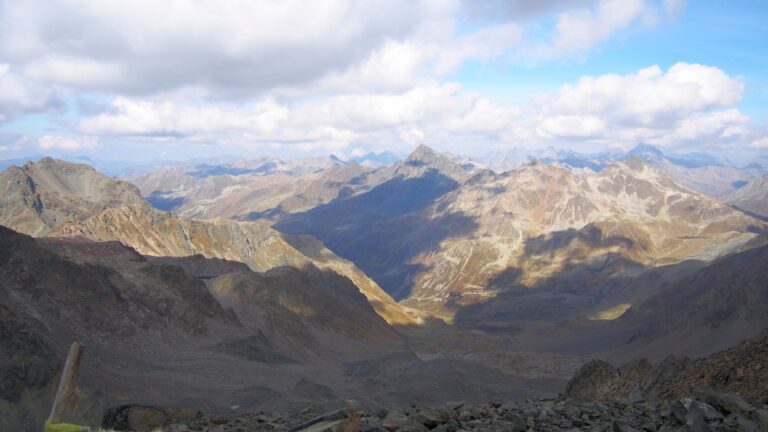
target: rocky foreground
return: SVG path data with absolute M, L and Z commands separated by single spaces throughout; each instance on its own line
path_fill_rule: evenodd
M 618 368 L 597 359 L 584 365 L 569 382 L 563 395 L 558 398 L 528 400 L 503 404 L 476 405 L 469 402 L 455 402 L 432 408 L 412 406 L 405 408 L 363 408 L 353 401 L 348 402 L 351 408 L 323 415 L 308 409 L 290 416 L 266 413 L 254 413 L 231 417 L 210 417 L 193 410 L 156 408 L 128 405 L 109 410 L 104 419 L 104 426 L 118 430 L 151 431 L 161 426 L 165 432 L 240 432 L 263 431 L 317 432 L 326 431 L 350 432 L 497 431 L 592 431 L 637 432 L 690 431 L 768 431 L 768 332 L 704 359 L 696 360 L 670 358 L 655 367 L 646 361 L 635 361 Z
M 430 431 L 450 432 L 457 431 L 610 431 L 621 432 L 644 431 L 768 431 L 768 405 L 753 401 L 747 401 L 735 394 L 714 393 L 653 405 L 643 402 L 629 403 L 616 401 L 606 402 L 580 402 L 570 399 L 544 399 L 505 404 L 476 405 L 462 402 L 450 403 L 438 408 L 410 407 L 403 409 L 383 409 L 372 412 L 351 412 L 344 415 L 327 415 L 312 421 L 313 412 L 307 410 L 289 418 L 267 413 L 253 413 L 232 418 L 208 417 L 186 412 L 187 419 L 183 424 L 173 423 L 165 425 L 165 432 L 203 431 L 208 432 L 303 431 L 423 432 Z M 122 408 L 112 413 L 107 423 L 119 430 L 149 431 L 168 420 L 163 410 L 134 406 Z

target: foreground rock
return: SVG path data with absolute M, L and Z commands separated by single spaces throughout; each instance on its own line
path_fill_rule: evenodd
M 346 428 L 341 428 L 345 410 L 323 416 L 308 410 L 289 416 L 262 413 L 248 414 L 230 418 L 212 418 L 185 412 L 187 418 L 173 418 L 179 411 L 133 406 L 122 407 L 108 412 L 103 426 L 123 430 L 143 431 L 152 419 L 152 427 L 165 427 L 165 432 L 220 432 L 283 431 L 299 432 L 344 431 L 386 432 L 529 431 L 661 432 L 670 431 L 768 431 L 768 332 L 729 349 L 700 360 L 670 358 L 655 367 L 645 360 L 634 361 L 620 368 L 596 359 L 584 365 L 568 383 L 565 394 L 559 398 L 537 399 L 501 404 L 478 405 L 467 402 L 454 402 L 430 408 L 413 405 L 406 408 L 375 409 L 369 406 L 347 414 Z M 303 388 L 315 387 L 303 379 L 297 386 Z M 324 423 L 317 419 L 333 420 Z
M 671 356 L 655 367 L 645 360 L 636 360 L 618 368 L 604 361 L 594 360 L 583 366 L 569 383 L 566 389 L 566 395 L 571 398 L 590 401 L 609 400 L 642 401 L 670 400 L 700 393 L 738 393 L 744 397 L 759 400 L 768 400 L 768 332 L 764 332 L 760 335 L 747 340 L 731 348 L 714 354 L 704 359 L 675 358 Z
M 359 413 L 360 417 L 354 419 L 354 430 L 369 432 L 388 432 L 529 431 L 612 431 L 616 432 L 667 431 L 768 431 L 768 408 L 763 401 L 747 401 L 737 395 L 728 393 L 714 393 L 693 398 L 684 398 L 652 405 L 645 402 L 628 403 L 619 401 L 597 402 L 580 402 L 570 399 L 543 399 L 504 404 L 477 405 L 462 402 L 450 403 L 438 408 L 429 408 L 412 406 L 402 409 L 391 408 Z M 295 428 L 316 415 L 307 410 L 290 417 L 266 413 L 254 413 L 228 418 L 198 416 L 189 421 L 169 423 L 171 413 L 163 409 L 132 406 L 118 409 L 122 419 L 135 419 L 130 423 L 105 422 L 105 426 L 121 430 L 151 431 L 153 427 L 164 427 L 166 432 L 186 432 L 193 431 L 216 432 L 287 431 L 345 431 L 341 418 L 323 423 L 317 422 L 305 428 Z

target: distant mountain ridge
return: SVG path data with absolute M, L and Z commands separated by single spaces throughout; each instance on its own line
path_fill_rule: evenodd
M 0 173 L 0 221 L 7 226 L 11 226 L 21 232 L 32 235 L 45 235 L 53 226 L 68 220 L 83 220 L 110 207 L 125 205 L 146 205 L 137 187 L 127 182 L 115 180 L 101 174 L 86 164 L 73 164 L 49 158 L 44 158 L 36 163 L 27 163 L 20 167 L 13 166 Z
M 742 167 L 730 165 L 706 153 L 693 153 L 668 155 L 657 147 L 641 143 L 626 152 L 616 150 L 590 154 L 552 148 L 540 150 L 514 150 L 507 153 L 500 152 L 478 159 L 484 164 L 497 172 L 503 172 L 514 168 L 532 160 L 538 160 L 544 163 L 558 163 L 574 168 L 587 168 L 593 171 L 599 171 L 609 166 L 616 161 L 623 161 L 633 157 L 641 159 L 671 176 L 678 182 L 686 186 L 716 197 L 722 198 L 755 177 L 768 172 L 768 167 L 755 163 Z
M 263 223 L 224 221 L 197 221 L 181 218 L 152 208 L 141 196 L 137 188 L 129 183 L 102 175 L 86 165 L 69 163 L 47 158 L 37 163 L 28 164 L 21 168 L 12 168 L 0 173 L 0 179 L 9 179 L 1 183 L 7 188 L 0 201 L 0 224 L 27 234 L 66 237 L 80 236 L 99 241 L 118 241 L 146 255 L 169 256 L 185 256 L 199 254 L 212 258 L 221 258 L 243 262 L 256 271 L 264 271 L 281 266 L 303 267 L 311 264 L 323 269 L 329 269 L 349 278 L 369 297 L 376 310 L 392 322 L 410 323 L 413 319 L 404 308 L 396 303 L 351 262 L 340 259 L 315 240 L 305 237 L 289 237 L 275 231 Z
M 726 197 L 725 201 L 730 204 L 744 210 L 764 217 L 768 217 L 768 173 L 754 179 L 739 189 L 734 191 Z
M 318 238 L 338 254 L 357 263 L 399 301 L 414 308 L 436 311 L 460 309 L 475 302 L 483 302 L 506 290 L 538 285 L 549 277 L 592 267 L 608 278 L 615 272 L 670 264 L 688 259 L 710 260 L 739 248 L 766 229 L 764 223 L 727 207 L 713 199 L 677 184 L 673 179 L 637 158 L 615 163 L 597 173 L 585 173 L 536 162 L 499 175 L 485 169 L 472 174 L 432 150 L 420 147 L 406 160 L 391 167 L 390 180 L 355 196 L 339 199 L 313 209 L 280 218 L 275 228 L 293 234 L 309 234 Z

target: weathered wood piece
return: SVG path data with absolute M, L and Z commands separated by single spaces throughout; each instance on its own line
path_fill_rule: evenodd
M 336 411 L 335 411 L 321 415 L 301 424 L 290 429 L 289 432 L 299 432 L 304 431 L 317 424 L 326 422 L 333 423 L 337 421 L 343 420 L 347 418 L 347 409 L 341 409 Z
M 83 345 L 75 341 L 71 346 L 62 372 L 57 391 L 48 421 L 51 423 L 60 423 L 64 420 L 64 415 L 68 407 L 75 385 L 75 377 L 80 361 L 83 349 Z

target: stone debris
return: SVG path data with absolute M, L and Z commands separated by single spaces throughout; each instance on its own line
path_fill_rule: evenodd
M 694 431 L 753 432 L 768 431 L 768 401 L 746 400 L 738 395 L 729 393 L 707 393 L 693 397 L 655 403 L 618 401 L 585 402 L 569 398 L 528 400 L 503 404 L 477 404 L 456 402 L 437 407 L 424 407 L 414 406 L 367 411 L 341 410 L 332 413 L 313 417 L 308 410 L 290 417 L 264 413 L 251 413 L 229 418 L 186 415 L 184 421 L 169 423 L 172 414 L 161 409 L 136 406 L 123 406 L 119 417 L 136 423 L 121 423 L 116 430 L 150 431 L 148 417 L 158 420 L 158 412 L 164 412 L 166 423 L 161 425 L 152 422 L 153 427 L 162 426 L 165 432 L 254 432 L 258 431 L 365 432 L 449 432 L 472 431 L 539 432 L 651 432 Z

